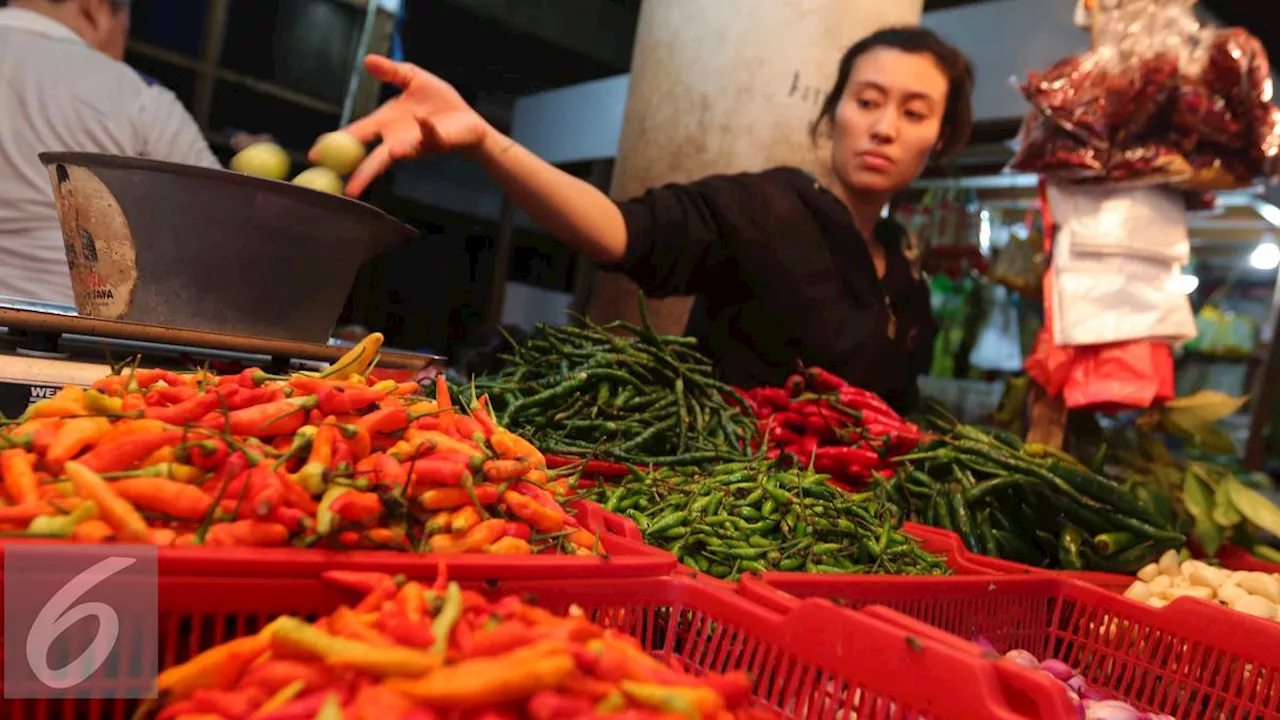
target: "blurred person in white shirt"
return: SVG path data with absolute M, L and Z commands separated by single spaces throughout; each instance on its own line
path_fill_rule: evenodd
M 149 82 L 123 62 L 130 21 L 130 0 L 12 0 L 0 10 L 0 254 L 0 295 L 66 305 L 75 304 L 50 178 L 37 154 L 48 151 L 79 151 L 140 157 L 214 168 L 221 167 L 194 119 L 171 91 Z

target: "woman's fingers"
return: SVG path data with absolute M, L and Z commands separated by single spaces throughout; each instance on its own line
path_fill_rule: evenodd
M 358 197 L 362 195 L 372 181 L 382 174 L 389 168 L 393 161 L 388 145 L 384 143 L 374 148 L 358 166 L 348 180 L 345 190 L 346 194 L 351 197 Z
M 343 130 L 363 144 L 367 145 L 382 137 L 388 126 L 395 121 L 398 115 L 404 112 L 403 108 L 397 107 L 399 97 L 389 100 L 373 112 L 368 115 L 353 122 Z
M 380 55 L 371 54 L 365 57 L 365 67 L 373 75 L 382 81 L 392 83 L 404 89 L 411 83 L 415 76 L 416 72 L 422 72 L 419 68 L 409 63 L 396 62 Z

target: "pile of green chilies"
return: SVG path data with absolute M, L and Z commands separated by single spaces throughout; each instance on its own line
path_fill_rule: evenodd
M 956 532 L 971 551 L 1040 567 L 1068 570 L 1090 570 L 1131 574 L 1170 549 L 1182 548 L 1186 539 L 1157 510 L 1139 501 L 1119 486 L 1062 453 L 1026 445 L 1009 432 L 984 432 L 971 426 L 957 424 L 945 437 L 904 458 L 897 475 L 876 488 L 881 497 L 908 510 L 912 520 Z
M 715 465 L 709 469 L 688 467 L 639 470 L 609 486 L 600 486 L 587 494 L 610 510 L 635 520 L 647 543 L 670 551 L 685 565 L 720 579 L 734 579 L 748 572 L 781 571 L 939 575 L 948 572 L 944 559 L 921 549 L 916 540 L 901 531 L 901 513 L 896 507 L 878 501 L 872 492 L 851 495 L 827 484 L 828 477 L 804 469 L 784 468 L 769 460 L 752 460 Z
M 748 456 L 759 439 L 757 422 L 733 404 L 747 405 L 734 389 L 714 379 L 711 363 L 695 349 L 696 339 L 655 334 L 646 319 L 642 327 L 619 322 L 606 325 L 560 326 L 539 325 L 528 341 L 505 358 L 510 362 L 501 372 L 474 380 L 475 393 L 489 393 L 501 423 L 533 441 L 544 453 L 647 465 L 677 466 L 738 459 Z

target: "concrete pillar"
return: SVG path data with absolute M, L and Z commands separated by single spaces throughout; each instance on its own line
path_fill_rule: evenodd
M 671 182 L 686 182 L 717 173 L 760 170 L 786 164 L 821 172 L 826 169 L 826 151 L 811 144 L 807 130 L 834 78 L 840 56 L 852 43 L 883 26 L 919 24 L 924 0 L 644 0 L 635 41 L 626 113 L 611 190 L 616 199 L 635 197 L 646 189 Z M 637 288 L 623 276 L 598 273 L 588 313 L 595 320 L 637 319 Z M 650 317 L 661 332 L 678 333 L 684 331 L 692 301 L 689 297 L 649 302 Z

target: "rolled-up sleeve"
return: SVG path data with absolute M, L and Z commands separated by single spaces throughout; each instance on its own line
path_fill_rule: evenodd
M 669 185 L 649 190 L 640 197 L 619 204 L 627 228 L 627 250 L 621 262 L 604 269 L 624 273 L 649 295 L 655 297 L 698 294 L 705 291 L 712 273 L 730 270 L 732 254 L 730 248 L 736 234 L 742 232 L 749 176 L 716 176 L 685 185 Z

